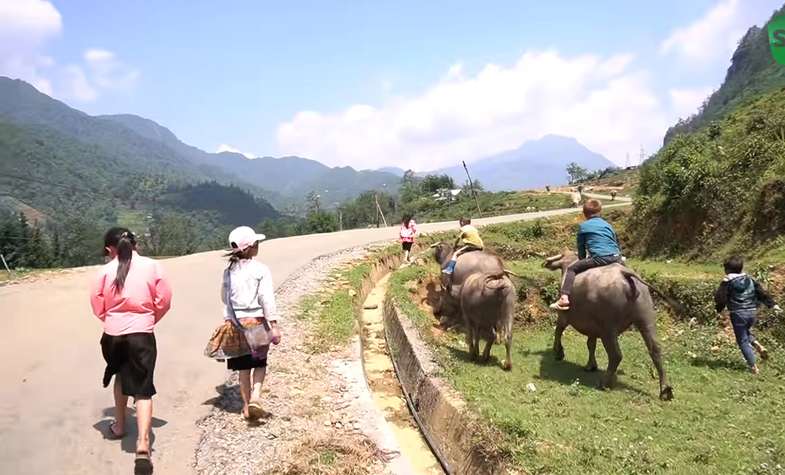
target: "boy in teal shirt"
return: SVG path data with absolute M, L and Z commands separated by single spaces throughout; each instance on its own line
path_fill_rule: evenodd
M 577 238 L 578 255 L 579 259 L 567 268 L 561 290 L 561 298 L 550 307 L 559 310 L 568 310 L 570 306 L 570 296 L 576 275 L 589 269 L 612 264 L 622 262 L 621 252 L 617 236 L 612 226 L 600 216 L 602 205 L 597 199 L 588 199 L 583 207 L 583 213 L 586 219 L 579 227 Z

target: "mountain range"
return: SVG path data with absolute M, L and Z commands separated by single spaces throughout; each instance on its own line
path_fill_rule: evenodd
M 516 149 L 503 152 L 481 159 L 473 161 L 467 164 L 473 179 L 478 180 L 486 190 L 493 191 L 530 189 L 566 183 L 567 179 L 566 168 L 572 161 L 589 170 L 605 169 L 616 165 L 605 157 L 588 149 L 573 138 L 556 135 L 546 135 L 539 139 L 526 142 Z M 462 165 L 440 169 L 429 173 L 446 174 L 450 176 L 458 183 L 465 183 L 466 175 Z
M 396 194 L 404 170 L 394 167 L 377 170 L 356 170 L 350 167 L 329 167 L 317 161 L 299 157 L 265 157 L 249 159 L 238 153 L 209 153 L 183 142 L 169 129 L 149 119 L 129 114 L 90 116 L 42 93 L 24 81 L 0 77 L 0 147 L 6 148 L 0 166 L 8 173 L 22 170 L 31 177 L 46 177 L 53 169 L 63 185 L 88 186 L 96 193 L 111 193 L 111 188 L 130 176 L 154 175 L 166 177 L 167 183 L 183 186 L 213 181 L 219 184 L 237 186 L 272 204 L 277 209 L 296 213 L 302 210 L 306 195 L 312 192 L 319 194 L 321 203 L 328 208 L 369 190 L 381 190 Z M 575 162 L 588 169 L 607 168 L 613 164 L 600 155 L 592 152 L 572 138 L 549 135 L 538 140 L 526 142 L 520 148 L 470 162 L 473 175 L 489 190 L 513 190 L 566 182 L 565 169 L 568 163 Z M 34 196 L 50 210 L 57 204 L 32 192 L 14 184 L 15 198 L 24 200 Z M 449 174 L 459 183 L 465 182 L 463 168 L 457 166 L 428 172 Z M 225 191 L 234 197 L 235 192 L 218 187 L 199 190 Z M 260 209 L 267 209 L 263 202 Z
M 111 162 L 131 169 L 137 173 L 162 174 L 184 183 L 194 183 L 211 180 L 226 184 L 240 185 L 282 209 L 294 203 L 301 203 L 311 190 L 322 195 L 321 199 L 326 205 L 343 201 L 371 189 L 396 189 L 400 179 L 394 174 L 376 171 L 357 171 L 350 167 L 330 168 L 314 160 L 297 157 L 247 159 L 243 155 L 232 153 L 209 153 L 182 142 L 168 129 L 149 119 L 127 114 L 90 116 L 42 93 L 24 81 L 0 77 L 0 122 L 28 131 L 38 129 L 75 141 L 84 146 L 95 147 Z M 64 162 L 61 166 L 67 167 L 74 164 Z

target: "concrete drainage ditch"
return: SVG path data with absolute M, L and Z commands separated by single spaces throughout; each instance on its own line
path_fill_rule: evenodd
M 388 427 L 397 441 L 402 457 L 408 461 L 408 466 L 418 474 L 490 474 L 505 473 L 503 464 L 487 458 L 481 446 L 477 446 L 474 434 L 481 421 L 467 409 L 464 401 L 443 379 L 437 376 L 438 369 L 430 352 L 409 320 L 400 310 L 386 291 L 390 273 L 400 265 L 400 257 L 388 256 L 378 260 L 363 285 L 359 300 L 364 303 L 358 310 L 358 319 L 360 324 L 364 372 L 375 405 L 383 414 Z

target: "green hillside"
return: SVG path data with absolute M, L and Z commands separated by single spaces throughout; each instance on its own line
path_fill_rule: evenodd
M 678 135 L 696 131 L 725 116 L 739 106 L 750 103 L 762 95 L 785 86 L 785 68 L 775 62 L 771 54 L 768 42 L 767 24 L 760 28 L 756 26 L 751 27 L 742 39 L 733 55 L 724 81 L 720 88 L 711 95 L 696 114 L 670 128 L 665 135 L 664 141 L 666 145 Z M 774 12 L 773 16 L 785 15 L 785 6 Z
M 745 253 L 761 252 L 784 245 L 785 223 L 785 89 L 767 95 L 728 114 L 724 119 L 696 132 L 677 136 L 642 168 L 635 209 L 630 228 L 635 238 L 634 245 L 645 255 L 671 255 L 684 254 L 693 258 L 717 256 L 733 251 Z

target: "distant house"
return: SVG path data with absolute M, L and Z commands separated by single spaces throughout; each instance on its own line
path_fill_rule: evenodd
M 457 197 L 464 191 L 459 188 L 454 189 L 442 188 L 436 191 L 432 196 L 435 201 L 442 202 L 451 202 L 457 199 Z

